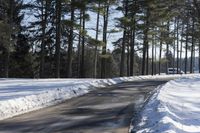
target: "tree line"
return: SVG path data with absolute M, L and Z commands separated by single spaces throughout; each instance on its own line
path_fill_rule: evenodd
M 186 73 L 193 73 L 196 57 L 200 63 L 200 1 L 196 0 L 109 0 L 35 0 L 31 1 L 15 0 L 0 0 L 0 77 L 13 78 L 73 78 L 107 78 L 119 76 L 148 75 L 153 75 L 163 73 L 167 73 L 168 68 L 174 68 L 181 69 Z M 110 41 L 109 34 L 119 34 L 116 40 L 109 44 Z M 113 12 L 120 14 L 113 19 Z M 112 45 L 112 50 L 109 50 L 108 45 Z M 93 27 L 87 27 L 92 23 Z M 112 29 L 108 26 L 112 24 Z

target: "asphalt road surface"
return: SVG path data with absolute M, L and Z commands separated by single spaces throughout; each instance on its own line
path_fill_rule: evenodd
M 140 81 L 128 82 L 108 87 L 95 90 L 85 95 L 75 98 L 66 101 L 58 105 L 39 110 L 2 121 L 0 121 L 0 133 L 126 133 L 128 132 L 131 120 L 134 115 L 134 112 L 139 110 L 141 106 L 143 106 L 144 102 L 149 96 L 151 91 L 155 89 L 159 85 L 163 84 L 167 81 L 161 80 L 147 80 L 145 81 Z

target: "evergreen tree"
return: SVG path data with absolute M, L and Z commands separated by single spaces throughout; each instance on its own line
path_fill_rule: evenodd
M 11 63 L 10 65 L 11 60 L 10 56 L 15 49 L 14 45 L 15 46 L 18 35 L 21 31 L 21 25 L 20 25 L 23 18 L 23 15 L 20 14 L 20 11 L 24 8 L 22 2 L 22 0 L 11 0 L 7 1 L 0 1 L 0 12 L 1 10 L 0 17 L 0 42 L 1 46 L 0 48 L 2 52 L 0 54 L 2 54 L 2 57 L 1 62 L 4 62 L 4 64 L 1 68 L 3 75 L 0 76 L 5 77 L 11 77 L 9 76 L 10 71 Z

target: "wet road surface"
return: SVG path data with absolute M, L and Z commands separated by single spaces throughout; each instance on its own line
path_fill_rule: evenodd
M 0 133 L 127 133 L 129 128 L 130 123 L 135 111 L 138 111 L 145 101 L 149 96 L 151 91 L 155 89 L 159 85 L 163 84 L 167 81 L 163 80 L 147 80 L 145 81 L 140 81 L 128 82 L 115 85 L 105 88 L 98 89 L 77 98 L 73 98 L 55 106 L 50 107 L 22 115 L 9 119 L 0 122 Z

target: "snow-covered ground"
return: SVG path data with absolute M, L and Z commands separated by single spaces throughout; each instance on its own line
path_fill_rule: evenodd
M 192 76 L 194 75 L 169 75 L 171 76 L 163 75 L 159 75 L 155 76 L 143 76 L 125 77 L 109 79 L 0 79 L 0 120 L 1 120 L 21 114 L 42 108 L 59 103 L 67 99 L 85 94 L 86 93 L 95 88 L 102 87 L 119 83 L 126 81 L 130 81 L 150 79 L 174 78 Z
M 163 86 L 159 88 L 158 89 L 156 93 L 151 97 L 148 103 L 144 106 L 143 110 L 140 114 L 140 116 L 137 120 L 133 120 L 132 132 L 141 133 L 200 133 L 200 76 L 191 76 L 193 77 L 182 78 L 170 81 Z

